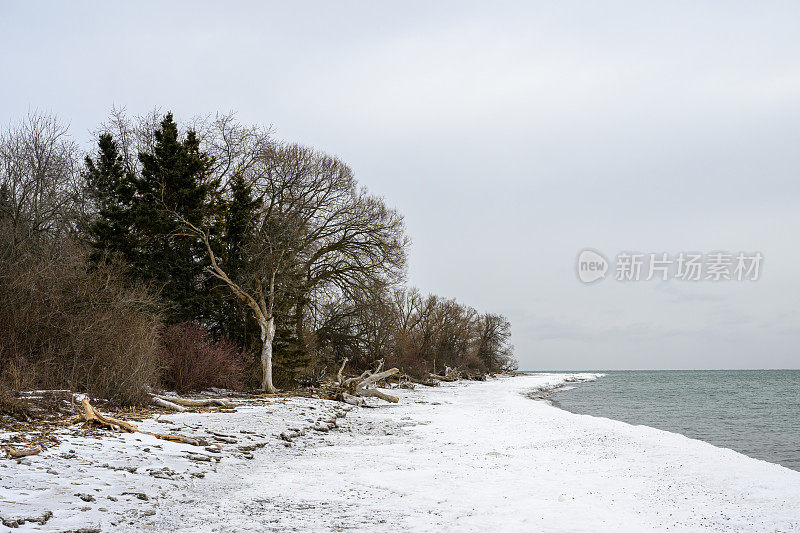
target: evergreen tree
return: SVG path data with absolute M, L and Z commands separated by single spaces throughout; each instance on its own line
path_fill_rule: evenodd
M 142 166 L 141 176 L 136 180 L 136 195 L 132 211 L 132 225 L 137 236 L 139 245 L 132 259 L 132 266 L 139 276 L 160 286 L 162 296 L 169 306 L 167 316 L 169 321 L 178 322 L 202 317 L 208 295 L 203 292 L 203 269 L 207 263 L 206 252 L 198 239 L 186 235 L 183 219 L 199 227 L 213 227 L 218 208 L 218 182 L 211 177 L 212 158 L 200 150 L 200 143 L 194 131 L 189 131 L 184 140 L 179 139 L 178 129 L 171 113 L 167 113 L 155 135 L 155 144 L 152 153 L 139 153 L 139 160 Z
M 120 256 L 129 262 L 135 249 L 134 237 L 131 232 L 131 208 L 134 200 L 135 188 L 135 177 L 124 170 L 123 160 L 116 143 L 110 134 L 104 133 L 99 136 L 97 154 L 93 160 L 89 155 L 85 159 L 85 167 L 84 177 L 89 195 L 94 202 L 97 210 L 89 223 L 87 232 L 89 242 L 93 249 L 91 259 L 95 262 L 115 256 Z
M 311 356 L 303 335 L 301 319 L 303 310 L 309 303 L 307 295 L 307 290 L 303 282 L 303 274 L 298 267 L 287 271 L 280 277 L 278 295 L 276 299 L 275 324 L 276 329 L 274 343 L 274 362 L 276 381 L 280 386 L 295 386 L 297 376 L 311 361 Z
M 219 250 L 215 252 L 221 259 L 229 276 L 236 280 L 240 280 L 247 267 L 247 249 L 253 236 L 257 213 L 262 201 L 253 197 L 252 189 L 241 175 L 237 174 L 229 182 L 227 199 L 216 246 Z M 215 333 L 219 336 L 224 336 L 237 342 L 247 349 L 256 350 L 260 342 L 260 329 L 247 305 L 233 295 L 227 287 L 219 285 L 214 278 L 210 278 L 209 283 L 214 285 L 214 308 L 210 310 Z

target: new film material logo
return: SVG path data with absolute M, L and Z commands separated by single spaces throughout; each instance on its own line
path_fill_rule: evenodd
M 588 284 L 605 278 L 609 266 L 608 262 L 603 255 L 596 251 L 591 249 L 584 249 L 578 254 L 577 269 L 579 280 Z
M 714 282 L 735 281 L 757 281 L 761 274 L 763 255 L 759 252 L 730 252 L 717 251 L 709 253 L 681 252 L 676 254 L 656 253 L 621 252 L 616 255 L 613 270 L 614 280 L 619 281 L 649 281 L 654 279 L 664 281 L 671 279 L 682 281 L 710 281 Z M 610 263 L 600 252 L 587 248 L 578 253 L 577 274 L 580 281 L 588 284 L 604 279 L 610 268 Z

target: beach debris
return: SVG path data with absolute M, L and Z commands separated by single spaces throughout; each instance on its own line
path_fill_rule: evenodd
M 16 459 L 38 454 L 42 452 L 42 447 L 38 445 L 33 447 L 24 449 L 18 449 L 11 446 L 8 446 L 5 448 L 9 458 Z
M 151 434 L 159 439 L 178 443 L 187 444 L 194 446 L 208 446 L 208 442 L 202 439 L 197 439 L 176 434 L 161 435 L 157 434 Z
M 130 495 L 135 497 L 141 500 L 145 501 L 149 500 L 149 498 L 146 493 L 140 492 L 123 492 L 120 494 L 125 495 Z
M 233 409 L 232 405 L 228 400 L 219 398 L 214 398 L 192 399 L 169 395 L 152 395 L 151 397 L 153 404 L 179 412 L 185 411 L 187 407 L 202 407 L 217 406 L 226 409 Z
M 152 400 L 153 404 L 161 407 L 179 412 L 183 412 L 186 411 L 186 408 L 182 406 L 169 401 L 160 397 L 154 396 L 153 395 Z
M 441 381 L 452 382 L 456 381 L 462 378 L 461 372 L 457 369 L 446 366 L 444 375 L 439 375 L 433 373 L 429 374 L 430 378 Z
M 378 360 L 374 370 L 367 370 L 358 376 L 345 379 L 342 374 L 349 359 L 345 357 L 337 374 L 337 381 L 329 386 L 328 397 L 333 399 L 357 406 L 363 406 L 366 397 L 376 397 L 391 403 L 397 403 L 400 398 L 385 393 L 373 387 L 379 382 L 400 372 L 397 368 L 382 371 L 384 359 Z
M 53 515 L 52 511 L 47 510 L 42 515 L 38 517 L 16 518 L 0 518 L 0 523 L 9 528 L 17 528 L 27 523 L 35 523 L 41 525 L 45 525 Z
M 88 398 L 84 396 L 81 401 L 83 412 L 78 416 L 72 419 L 71 423 L 84 422 L 86 427 L 91 427 L 95 426 L 108 429 L 112 431 L 127 432 L 133 433 L 137 431 L 137 427 L 125 421 L 106 416 L 101 413 L 92 406 Z

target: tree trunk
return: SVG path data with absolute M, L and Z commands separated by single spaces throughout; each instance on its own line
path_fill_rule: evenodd
M 261 328 L 262 351 L 261 354 L 262 376 L 262 381 L 261 390 L 274 394 L 278 392 L 273 384 L 272 373 L 272 359 L 273 341 L 275 333 L 274 317 L 271 316 L 267 321 L 259 321 Z

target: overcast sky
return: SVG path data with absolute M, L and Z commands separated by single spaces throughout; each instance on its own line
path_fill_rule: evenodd
M 361 182 L 403 213 L 412 239 L 409 280 L 423 291 L 456 298 L 481 310 L 504 313 L 510 320 L 522 369 L 735 368 L 800 368 L 800 249 L 800 3 L 794 2 L 304 2 L 194 2 L 1 2 L 0 7 L 0 122 L 10 123 L 32 109 L 55 112 L 70 122 L 73 135 L 84 144 L 112 106 L 125 106 L 133 115 L 158 107 L 173 110 L 178 118 L 234 109 L 242 121 L 274 125 L 277 138 L 302 142 L 339 156 L 350 164 Z M 760 279 L 754 282 L 615 281 L 613 277 L 585 286 L 576 277 L 576 254 L 588 246 L 613 259 L 619 252 L 760 251 L 764 257 Z

